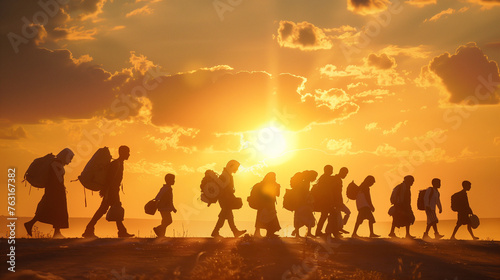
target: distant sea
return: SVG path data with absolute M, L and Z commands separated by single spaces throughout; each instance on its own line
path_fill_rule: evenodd
M 174 220 L 173 224 L 167 228 L 167 236 L 172 237 L 209 237 L 211 233 L 216 221 L 186 221 Z M 154 219 L 125 219 L 124 223 L 130 233 L 134 234 L 138 237 L 146 238 L 155 237 L 152 228 L 160 224 L 161 217 L 157 214 Z M 482 240 L 500 240 L 500 218 L 486 218 L 481 220 L 481 224 L 473 233 Z M 70 228 L 62 230 L 62 234 L 66 237 L 70 238 L 81 237 L 86 225 L 91 218 L 70 218 Z M 116 227 L 114 222 L 107 222 L 103 217 L 96 226 L 95 232 L 98 237 L 117 237 L 117 232 Z M 441 234 L 444 234 L 446 240 L 450 237 L 457 220 L 443 220 L 438 223 L 438 228 Z M 53 235 L 53 230 L 51 225 L 40 223 L 35 223 L 34 237 L 47 237 Z M 375 233 L 379 234 L 382 238 L 386 238 L 389 232 L 391 224 L 390 222 L 377 222 L 374 226 Z M 23 224 L 31 218 L 21 217 L 16 222 L 16 238 L 24 238 L 28 237 Z M 421 238 L 426 226 L 426 221 L 416 221 L 411 228 L 411 234 L 419 238 Z M 281 227 L 280 236 L 290 236 L 293 229 L 293 221 L 280 221 Z M 254 234 L 254 221 L 236 221 L 236 224 L 239 229 L 246 229 L 249 233 Z M 8 237 L 7 216 L 0 216 L 0 220 L 2 225 L 0 232 L 0 237 Z M 456 236 L 459 239 L 471 239 L 466 226 L 462 226 L 459 230 Z M 368 225 L 366 220 L 361 226 L 358 232 L 359 236 L 368 236 Z M 227 222 L 220 232 L 222 236 L 233 236 L 228 227 Z M 355 214 L 347 224 L 344 229 L 351 232 L 354 226 Z M 403 237 L 405 233 L 404 227 L 396 231 L 397 236 Z M 305 228 L 302 228 L 301 235 L 305 235 Z M 431 229 L 431 238 L 433 235 L 433 230 Z M 345 236 L 349 238 L 350 234 Z

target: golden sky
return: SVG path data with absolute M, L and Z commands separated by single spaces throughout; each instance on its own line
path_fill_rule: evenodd
M 461 189 L 463 179 L 473 182 L 469 196 L 474 212 L 481 217 L 499 217 L 500 115 L 500 77 L 498 65 L 500 58 L 500 0 L 442 1 L 438 0 L 248 1 L 243 0 L 187 1 L 147 0 L 126 1 L 86 0 L 76 1 L 58 0 L 22 1 L 0 1 L 0 141 L 2 180 L 7 182 L 7 168 L 15 167 L 17 175 L 17 216 L 32 216 L 44 191 L 31 190 L 20 182 L 32 159 L 70 147 L 75 153 L 75 159 L 67 168 L 66 183 L 70 217 L 90 217 L 101 201 L 97 195 L 87 195 L 89 207 L 84 207 L 83 188 L 78 182 L 68 182 L 77 177 L 90 157 L 99 147 L 108 146 L 115 158 L 120 144 L 131 147 L 131 157 L 125 164 L 123 201 L 127 217 L 147 218 L 143 211 L 144 204 L 155 196 L 168 172 L 177 174 L 173 200 L 180 211 L 174 220 L 216 220 L 219 206 L 207 208 L 199 202 L 199 184 L 206 168 L 220 172 L 229 160 L 237 159 L 243 165 L 235 176 L 236 194 L 246 200 L 251 187 L 271 171 L 275 171 L 283 192 L 295 172 L 312 169 L 321 173 L 325 164 L 332 164 L 336 173 L 344 165 L 350 170 L 344 185 L 353 180 L 359 183 L 369 174 L 377 178 L 372 190 L 377 220 L 388 220 L 389 194 L 407 173 L 416 177 L 413 195 L 415 209 L 417 190 L 428 187 L 434 177 L 442 179 L 443 220 L 456 218 L 450 207 L 450 195 Z M 235 214 L 236 220 L 254 220 L 255 211 L 246 206 Z M 278 217 L 290 220 L 291 214 L 282 208 L 279 198 Z M 5 199 L 0 202 L 2 216 L 7 213 Z M 423 212 L 415 210 L 418 219 L 424 219 Z

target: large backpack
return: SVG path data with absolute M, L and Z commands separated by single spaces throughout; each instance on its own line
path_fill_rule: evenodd
M 51 153 L 43 157 L 37 158 L 31 163 L 24 175 L 24 180 L 28 182 L 32 186 L 39 188 L 45 188 L 48 182 L 49 174 L 52 164 L 56 157 Z
M 453 211 L 457 212 L 461 210 L 462 204 L 460 197 L 460 192 L 457 192 L 451 196 L 451 207 L 452 211 Z
M 294 211 L 297 210 L 299 202 L 300 197 L 299 196 L 299 192 L 298 194 L 297 189 L 286 189 L 283 199 L 283 208 L 284 208 L 290 211 Z
M 347 187 L 346 191 L 346 195 L 349 199 L 354 200 L 356 200 L 357 196 L 359 192 L 359 186 L 352 181 Z
M 262 202 L 263 198 L 262 189 L 262 183 L 255 184 L 252 188 L 250 195 L 247 199 L 248 202 L 250 207 L 257 210 L 261 208 L 262 208 Z
M 112 157 L 108 147 L 104 147 L 97 150 L 89 161 L 88 161 L 78 179 L 83 186 L 87 189 L 94 191 L 100 191 L 105 188 L 106 178 L 109 167 Z
M 391 194 L 390 200 L 391 204 L 395 205 L 396 204 L 400 202 L 400 195 L 401 185 L 397 185 L 393 190 Z
M 219 176 L 215 171 L 211 170 L 206 170 L 205 175 L 202 180 L 200 185 L 201 193 L 201 200 L 206 203 L 207 203 L 209 207 L 212 203 L 216 203 L 221 190 L 218 184 L 217 183 Z
M 425 210 L 425 195 L 428 189 L 422 189 L 424 190 L 420 190 L 418 195 L 417 202 L 417 206 L 418 210 Z M 433 194 L 433 190 L 434 191 L 431 187 L 431 191 L 430 198 Z

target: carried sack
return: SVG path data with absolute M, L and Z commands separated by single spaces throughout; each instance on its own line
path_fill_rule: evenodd
M 230 209 L 234 209 L 233 210 L 242 208 L 243 204 L 242 199 L 238 197 L 234 197 L 234 195 L 231 199 L 230 204 Z
M 400 195 L 401 185 L 397 185 L 393 190 L 391 194 L 390 201 L 392 205 L 396 204 L 400 202 Z
M 206 203 L 207 203 L 209 207 L 212 203 L 216 203 L 221 190 L 217 182 L 219 175 L 215 172 L 212 170 L 207 170 L 204 177 L 201 182 L 200 186 L 201 192 L 201 200 Z
M 88 161 L 78 179 L 83 186 L 87 189 L 94 191 L 100 191 L 105 188 L 106 178 L 108 170 L 112 157 L 108 147 L 104 147 L 97 150 L 89 161 Z
M 346 191 L 346 195 L 349 199 L 354 200 L 356 200 L 357 196 L 359 192 L 359 186 L 354 183 L 354 181 L 352 181 L 347 187 Z
M 460 192 L 457 192 L 451 196 L 451 207 L 452 211 L 453 211 L 457 212 L 461 210 L 461 204 L 462 204 L 460 200 Z
M 417 202 L 417 206 L 418 210 L 425 210 L 425 195 L 428 189 L 422 189 L 424 190 L 420 190 L 418 195 Z M 431 189 L 431 193 L 430 194 L 429 199 L 432 197 L 433 193 L 433 188 L 429 188 Z
M 24 176 L 24 180 L 28 182 L 32 186 L 39 188 L 45 188 L 48 182 L 49 174 L 53 163 L 56 157 L 51 153 L 36 159 L 31 163 L 26 172 Z
M 247 200 L 249 204 L 250 208 L 257 210 L 261 208 L 263 203 L 262 200 L 263 200 L 262 187 L 262 183 L 255 184 L 252 188 L 250 195 L 247 199 Z
M 470 226 L 474 229 L 475 229 L 480 225 L 480 221 L 478 217 L 479 216 L 477 216 L 473 214 L 472 213 L 469 217 L 470 221 Z
M 144 207 L 145 211 L 146 214 L 153 215 L 156 213 L 157 209 L 158 201 L 154 200 L 150 200 Z
M 296 190 L 297 189 L 286 189 L 283 199 L 283 208 L 284 208 L 290 211 L 294 211 L 297 210 L 299 204 L 299 200 L 300 198 Z
M 119 221 L 123 221 L 124 219 L 124 209 L 121 205 L 121 203 L 119 204 L 113 204 L 109 209 L 106 216 L 106 220 L 111 222 L 112 221 L 116 222 Z

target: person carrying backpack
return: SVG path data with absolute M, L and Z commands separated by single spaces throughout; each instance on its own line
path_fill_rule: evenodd
M 331 201 L 330 214 L 328 218 L 328 222 L 326 230 L 327 240 L 333 234 L 335 238 L 341 238 L 343 233 L 348 234 L 349 232 L 343 229 L 344 224 L 345 224 L 350 216 L 351 212 L 347 206 L 343 202 L 343 198 L 342 194 L 343 188 L 343 184 L 342 180 L 346 177 L 349 171 L 347 167 L 342 167 L 339 171 L 339 173 L 332 177 L 332 187 L 328 197 Z M 341 212 L 346 213 L 343 219 L 342 214 Z
M 34 218 L 24 224 L 26 230 L 29 236 L 32 236 L 32 228 L 36 222 L 40 222 L 50 224 L 53 226 L 54 230 L 53 238 L 64 238 L 60 231 L 63 228 L 69 228 L 69 221 L 67 206 L 66 188 L 64 184 L 64 175 L 65 173 L 64 166 L 69 164 L 72 160 L 75 154 L 68 148 L 66 148 L 57 154 L 48 171 L 49 172 L 47 182 L 45 186 L 45 192 L 37 207 Z
M 452 240 L 456 240 L 455 235 L 460 227 L 463 225 L 467 225 L 467 228 L 473 240 L 480 239 L 473 234 L 471 223 L 470 216 L 474 214 L 469 204 L 467 193 L 471 188 L 471 182 L 467 181 L 463 181 L 462 184 L 463 190 L 456 193 L 452 196 L 452 206 L 454 203 L 459 204 L 456 206 L 457 212 L 457 222 L 452 235 L 450 238 Z
M 266 175 L 262 181 L 254 186 L 256 189 L 256 193 L 253 195 L 257 195 L 259 200 L 256 219 L 255 228 L 255 232 L 254 236 L 261 238 L 260 229 L 267 229 L 266 237 L 277 237 L 276 232 L 281 229 L 277 215 L 276 206 L 276 199 L 280 194 L 280 185 L 276 181 L 276 174 L 273 172 L 266 174 Z
M 124 165 L 124 161 L 129 159 L 130 155 L 130 149 L 126 146 L 119 146 L 119 158 L 111 162 L 108 169 L 105 182 L 106 182 L 104 189 L 100 191 L 100 195 L 102 198 L 102 202 L 89 223 L 86 227 L 85 231 L 81 236 L 85 238 L 97 238 L 94 232 L 95 225 L 102 216 L 107 213 L 110 207 L 121 207 L 121 203 L 119 193 L 123 177 Z M 118 237 L 132 237 L 135 235 L 128 233 L 123 223 L 123 216 L 122 219 L 115 220 L 118 231 Z
M 394 232 L 396 227 L 406 227 L 406 238 L 412 239 L 416 238 L 410 234 L 410 227 L 415 221 L 415 217 L 411 205 L 411 187 L 414 182 L 414 177 L 410 175 L 404 176 L 404 181 L 393 189 L 391 196 L 391 202 L 393 205 L 389 211 L 390 214 L 393 218 L 391 229 L 389 236 L 393 238 L 397 237 Z
M 154 200 L 157 201 L 157 209 L 160 213 L 162 218 L 161 224 L 158 226 L 153 228 L 153 230 L 158 237 L 165 237 L 166 228 L 172 223 L 172 217 L 171 212 L 177 213 L 177 211 L 173 204 L 173 191 L 172 187 L 175 183 L 175 175 L 170 173 L 165 175 L 165 183 L 157 195 Z
M 318 174 L 316 171 L 308 170 L 296 174 L 293 176 L 290 182 L 292 189 L 296 190 L 296 194 L 298 199 L 298 203 L 297 208 L 294 212 L 294 230 L 291 236 L 300 237 L 299 231 L 301 227 L 306 226 L 307 228 L 307 237 L 314 237 L 311 232 L 312 227 L 314 227 L 315 223 L 315 219 L 313 213 L 313 199 L 310 192 L 310 186 L 311 182 L 315 181 Z
M 238 230 L 235 224 L 234 219 L 233 211 L 234 207 L 234 202 L 236 198 L 234 194 L 235 192 L 233 174 L 237 172 L 240 165 L 238 161 L 234 160 L 230 160 L 227 164 L 219 178 L 222 184 L 223 184 L 220 188 L 220 193 L 218 197 L 218 201 L 221 208 L 218 218 L 218 220 L 212 233 L 211 232 L 211 236 L 216 238 L 222 236 L 218 233 L 227 219 L 230 227 L 235 237 L 238 237 L 247 232 L 244 230 Z
M 354 238 L 358 238 L 357 231 L 362 222 L 366 219 L 369 222 L 370 238 L 376 238 L 381 236 L 376 234 L 375 235 L 373 228 L 373 224 L 376 222 L 373 213 L 375 210 L 371 199 L 370 188 L 375 183 L 375 179 L 372 175 L 368 175 L 359 187 L 359 191 L 356 199 L 356 203 L 358 211 L 358 215 L 352 236 Z
M 438 208 L 440 213 L 442 213 L 442 205 L 441 205 L 439 189 L 441 185 L 441 180 L 435 177 L 432 181 L 432 186 L 427 189 L 425 193 L 424 200 L 425 210 L 427 218 L 427 225 L 426 230 L 423 235 L 423 239 L 428 239 L 429 237 L 428 233 L 431 227 L 434 229 L 435 239 L 440 239 L 445 236 L 438 233 L 437 223 L 439 222 L 436 213 L 436 205 Z

